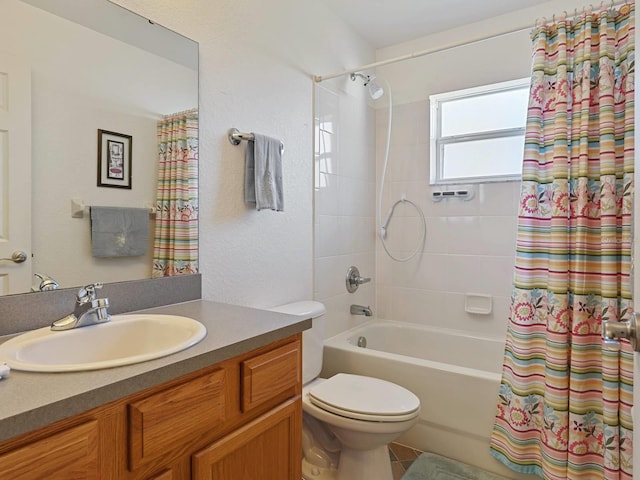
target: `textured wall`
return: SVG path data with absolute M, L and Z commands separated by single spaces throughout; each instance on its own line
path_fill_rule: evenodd
M 313 247 L 313 153 L 312 138 L 313 116 L 313 85 L 311 75 L 331 72 L 373 60 L 374 52 L 329 11 L 313 0 L 251 0 L 231 1 L 187 0 L 178 3 L 170 0 L 118 0 L 119 4 L 194 39 L 200 46 L 200 207 L 201 269 L 203 276 L 203 298 L 258 307 L 267 307 L 290 301 L 312 297 Z M 280 138 L 285 143 L 284 170 L 285 213 L 248 209 L 243 202 L 243 169 L 245 144 L 234 148 L 225 135 L 231 126 Z

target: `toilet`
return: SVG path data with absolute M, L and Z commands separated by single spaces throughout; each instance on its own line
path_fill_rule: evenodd
M 394 383 L 371 377 L 341 373 L 326 379 L 318 378 L 322 367 L 325 315 L 326 309 L 322 303 L 311 301 L 302 301 L 274 307 L 270 310 L 313 319 L 312 328 L 303 332 L 303 393 L 302 397 L 303 417 L 303 480 L 392 480 L 390 459 L 387 445 L 412 427 L 418 420 L 420 404 L 418 397 L 408 390 Z

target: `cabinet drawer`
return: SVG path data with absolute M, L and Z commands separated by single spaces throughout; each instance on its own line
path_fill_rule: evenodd
M 186 441 L 196 438 L 201 434 L 225 422 L 225 370 L 218 370 L 211 373 L 152 395 L 142 400 L 131 403 L 128 407 L 129 439 L 129 466 L 132 470 L 148 461 L 169 453 L 174 449 L 184 445 Z
M 271 399 L 283 400 L 298 393 L 301 385 L 301 354 L 300 341 L 298 340 L 242 362 L 242 408 L 245 413 Z
M 85 480 L 98 479 L 98 423 L 94 420 L 69 429 L 16 449 L 0 456 L 1 473 L 0 477 L 15 480 Z

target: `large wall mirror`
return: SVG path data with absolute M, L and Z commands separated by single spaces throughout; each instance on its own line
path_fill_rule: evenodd
M 150 207 L 155 202 L 157 179 L 157 122 L 165 115 L 198 108 L 198 44 L 106 0 L 3 0 L 0 4 L 0 259 L 10 258 L 18 251 L 27 252 L 27 260 L 21 263 L 5 260 L 0 261 L 0 294 L 26 293 L 38 287 L 42 281 L 36 275 L 52 277 L 63 289 L 97 281 L 110 282 L 151 278 L 154 219 L 150 214 L 149 247 L 145 255 L 114 258 L 94 258 L 91 253 L 91 228 L 89 214 L 77 219 L 72 216 L 72 200 L 78 200 L 86 206 Z M 111 188 L 97 185 L 99 129 L 131 137 L 132 188 Z

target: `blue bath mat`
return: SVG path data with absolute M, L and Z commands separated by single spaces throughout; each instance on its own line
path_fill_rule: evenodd
M 402 480 L 508 480 L 506 478 L 487 472 L 475 467 L 431 453 L 423 453 L 416 459 L 402 477 Z

